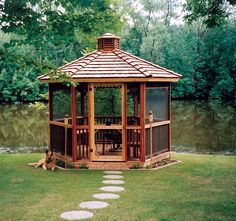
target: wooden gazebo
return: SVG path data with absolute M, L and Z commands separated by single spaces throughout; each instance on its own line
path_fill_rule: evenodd
M 75 168 L 85 164 L 90 168 L 107 169 L 116 169 L 129 168 L 135 165 L 145 166 L 167 157 L 171 156 L 170 96 L 171 82 L 176 82 L 180 79 L 181 75 L 135 56 L 120 49 L 120 38 L 108 32 L 97 39 L 97 50 L 85 56 L 71 62 L 59 68 L 60 73 L 68 73 L 70 77 L 71 81 L 78 82 L 77 86 L 66 86 L 61 82 L 51 79 L 49 75 L 43 75 L 37 78 L 41 81 L 49 84 L 49 114 L 50 136 L 50 148 L 55 151 L 57 158 L 65 162 L 70 162 Z

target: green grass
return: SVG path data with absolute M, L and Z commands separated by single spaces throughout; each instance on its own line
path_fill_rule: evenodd
M 110 206 L 104 209 L 96 210 L 93 220 L 108 221 L 116 220 L 123 221 L 142 220 L 155 221 L 185 221 L 236 220 L 236 156 L 205 155 L 185 154 L 175 154 L 174 158 L 183 162 L 160 170 L 150 171 L 125 171 L 125 191 L 120 194 L 120 198 L 116 200 L 108 200 Z M 41 158 L 42 154 L 1 154 L 0 159 L 0 221 L 20 220 L 29 221 L 40 220 L 60 220 L 59 215 L 63 212 L 69 210 L 79 210 L 79 203 L 88 200 L 93 200 L 92 194 L 101 192 L 98 188 L 102 186 L 103 175 L 102 171 L 79 170 L 73 171 L 44 171 L 40 168 L 36 169 L 32 167 L 27 166 L 27 163 L 36 161 Z

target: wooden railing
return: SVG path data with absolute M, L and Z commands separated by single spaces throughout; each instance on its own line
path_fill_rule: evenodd
M 150 125 L 145 125 L 146 147 L 146 159 L 149 158 L 150 158 L 150 140 L 152 140 L 152 156 L 155 156 L 161 153 L 166 152 L 169 150 L 169 125 L 170 127 L 169 121 L 162 121 L 164 122 L 153 123 L 152 132 L 152 139 L 150 139 Z
M 121 124 L 121 119 L 122 119 L 121 117 L 111 116 L 108 117 L 104 116 L 96 116 L 95 118 L 95 122 L 97 125 L 101 124 L 105 125 L 116 124 Z
M 140 159 L 140 129 L 136 127 L 137 128 L 128 127 L 131 129 L 127 129 L 127 156 L 128 160 L 136 160 Z
M 89 130 L 87 129 L 78 129 L 76 130 L 77 134 L 77 158 L 79 159 L 88 158 L 89 152 L 88 154 L 89 148 Z
M 50 141 L 52 149 L 64 156 L 68 156 L 72 157 L 72 129 L 71 118 L 67 118 L 63 119 L 59 119 L 56 121 L 49 121 L 50 127 Z M 115 147 L 122 144 L 122 136 L 121 132 L 122 128 L 121 121 L 121 117 L 114 117 L 112 116 L 106 117 L 99 116 L 95 118 L 96 125 L 93 127 L 97 131 L 95 135 L 95 144 L 106 144 L 108 142 Z M 140 159 L 140 133 L 141 129 L 140 124 L 140 117 L 127 117 L 127 124 L 126 128 L 127 132 L 126 142 L 127 146 L 127 158 L 130 160 L 135 160 Z M 88 158 L 89 154 L 89 132 L 88 119 L 87 117 L 77 116 L 77 124 L 75 127 L 77 136 L 76 137 L 77 147 L 76 151 L 78 160 Z
M 53 150 L 59 153 L 64 156 L 67 155 L 71 157 L 72 155 L 72 129 L 69 127 L 65 127 L 65 125 L 50 124 L 50 145 L 52 149 Z
M 121 130 L 114 129 L 110 129 L 106 130 L 102 129 L 101 130 L 97 130 L 95 134 L 95 144 L 102 144 L 102 155 L 104 155 L 106 150 L 106 146 L 109 145 L 109 148 L 115 151 L 117 149 L 115 148 L 121 147 L 122 143 L 122 135 L 120 131 Z

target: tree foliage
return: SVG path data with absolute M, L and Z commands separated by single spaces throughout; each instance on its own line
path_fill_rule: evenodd
M 190 25 L 186 24 L 180 25 L 167 25 L 162 17 L 151 18 L 148 25 L 144 25 L 143 21 L 147 21 L 148 16 L 153 7 L 144 8 L 141 13 L 137 12 L 132 14 L 133 22 L 126 30 L 124 37 L 123 47 L 127 50 L 152 62 L 158 64 L 183 75 L 179 83 L 174 85 L 172 94 L 175 98 L 194 99 L 206 99 L 210 98 L 223 99 L 234 99 L 236 96 L 236 76 L 235 72 L 236 46 L 236 20 L 228 20 L 228 24 L 222 25 L 210 29 L 206 27 L 199 21 Z M 157 0 L 153 1 L 143 0 L 146 4 L 150 4 L 154 2 L 159 3 Z
M 194 0 L 187 0 L 185 5 L 185 9 L 187 12 L 185 19 L 189 22 L 197 21 L 200 18 L 202 18 L 204 23 L 207 27 L 212 28 L 221 25 L 225 23 L 226 19 L 230 14 L 227 5 L 235 6 L 236 5 L 236 1 L 234 0 L 200 0 L 202 1 Z
M 226 0 L 218 1 L 208 0 L 200 1 L 188 0 L 186 7 L 188 12 L 187 17 L 192 23 L 177 24 L 176 19 L 178 18 L 181 4 L 181 0 L 118 0 L 83 0 L 79 1 L 73 0 L 68 1 L 64 0 L 6 0 L 0 18 L 1 22 L 0 43 L 0 102 L 31 101 L 41 99 L 40 94 L 45 93 L 47 88 L 36 80 L 38 76 L 55 68 L 82 55 L 95 49 L 96 38 L 105 32 L 113 32 L 118 35 L 122 34 L 122 46 L 124 50 L 167 68 L 183 75 L 179 83 L 173 86 L 172 94 L 174 98 L 189 99 L 206 99 L 210 98 L 221 99 L 236 99 L 236 69 L 235 65 L 236 55 L 236 22 L 234 17 L 227 18 L 228 5 L 225 9 Z M 234 1 L 228 0 L 228 4 L 234 5 Z M 214 11 L 214 16 L 209 13 Z M 227 23 L 223 24 L 226 19 Z
M 121 12 L 116 10 L 117 5 L 111 0 L 83 0 L 79 1 L 73 0 L 68 1 L 62 0 L 22 0 L 18 1 L 12 0 L 6 0 L 0 18 L 2 26 L 1 30 L 9 35 L 3 34 L 1 36 L 10 36 L 8 41 L 3 42 L 1 47 L 0 70 L 0 88 L 2 89 L 0 93 L 0 101 L 7 101 L 11 102 L 18 101 L 29 101 L 39 99 L 39 93 L 44 92 L 43 88 L 36 79 L 36 77 L 48 71 L 48 67 L 54 68 L 79 57 L 84 53 L 96 49 L 96 38 L 105 32 L 112 32 L 119 33 L 122 26 Z

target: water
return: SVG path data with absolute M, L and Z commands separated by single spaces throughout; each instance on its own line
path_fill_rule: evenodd
M 172 104 L 172 139 L 173 149 L 176 151 L 188 151 L 202 153 L 213 153 L 236 154 L 236 104 L 225 104 L 213 102 L 181 101 L 173 101 Z
M 172 143 L 174 151 L 183 151 L 203 153 L 213 153 L 236 154 L 236 105 L 234 104 L 211 103 L 207 102 L 185 101 L 172 101 Z M 48 141 L 48 113 L 44 110 L 35 110 L 26 105 L 20 104 L 22 105 L 0 105 L 0 152 L 2 147 L 8 147 L 11 149 L 20 149 L 18 148 L 25 149 L 28 147 L 46 148 Z
M 19 105 L 0 105 L 0 147 L 9 147 L 13 148 L 20 147 L 43 147 L 47 146 L 48 140 L 48 115 L 46 111 L 40 110 L 36 110 L 32 108 L 31 109 L 28 105 Z

